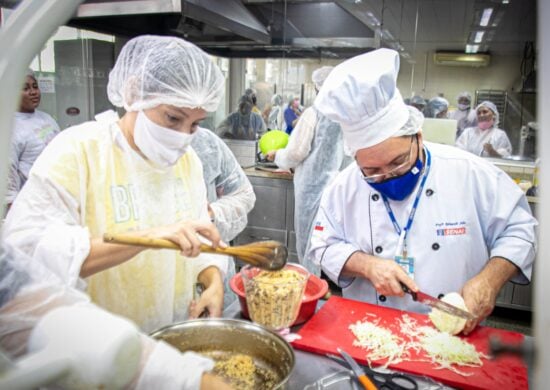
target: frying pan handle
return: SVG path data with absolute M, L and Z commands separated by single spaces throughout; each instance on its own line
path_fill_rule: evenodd
M 407 287 L 404 283 L 400 282 L 400 284 L 404 292 L 411 295 L 413 300 L 413 301 L 417 301 L 417 296 L 416 292 L 414 292 Z

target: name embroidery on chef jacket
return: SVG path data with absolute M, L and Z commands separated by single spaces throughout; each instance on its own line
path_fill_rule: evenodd
M 436 235 L 441 237 L 444 236 L 451 236 L 466 235 L 467 233 L 466 222 L 463 221 L 459 222 L 453 222 L 437 223 L 435 224 L 436 230 Z

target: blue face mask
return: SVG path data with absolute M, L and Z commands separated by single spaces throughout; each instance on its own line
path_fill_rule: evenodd
M 368 183 L 371 187 L 383 195 L 392 200 L 401 201 L 411 194 L 421 176 L 423 166 L 423 162 L 418 158 L 414 166 L 406 173 L 400 176 L 392 178 L 376 183 Z

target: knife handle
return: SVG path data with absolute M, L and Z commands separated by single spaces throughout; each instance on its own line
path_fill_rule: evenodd
M 402 288 L 404 292 L 411 295 L 412 297 L 413 301 L 417 301 L 417 294 L 408 288 L 404 283 L 400 282 Z
M 369 390 L 378 390 L 378 389 L 374 383 L 365 375 L 361 375 L 357 377 L 357 378 L 363 387 L 364 389 Z

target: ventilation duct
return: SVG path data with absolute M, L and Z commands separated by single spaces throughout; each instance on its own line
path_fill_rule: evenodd
M 436 52 L 434 55 L 434 62 L 436 65 L 447 66 L 475 67 L 484 67 L 490 64 L 490 54 L 472 54 L 452 52 Z

